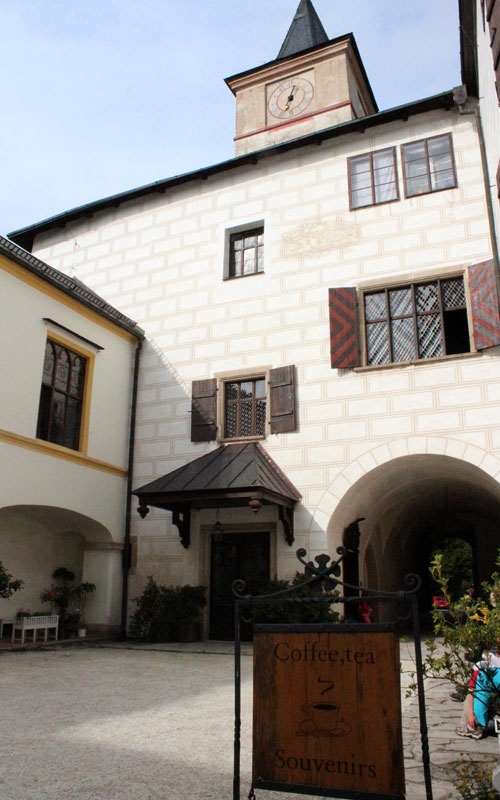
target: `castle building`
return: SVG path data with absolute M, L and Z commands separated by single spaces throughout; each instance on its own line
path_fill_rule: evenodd
M 309 558 L 324 552 L 334 555 L 349 525 L 359 524 L 359 577 L 365 587 L 400 590 L 408 573 L 422 574 L 422 606 L 431 604 L 428 566 L 431 553 L 445 538 L 456 537 L 471 545 L 476 585 L 490 574 L 500 546 L 500 335 L 498 280 L 499 203 L 494 171 L 500 158 L 498 105 L 493 100 L 499 48 L 492 62 L 488 28 L 498 3 L 461 3 L 462 77 L 449 91 L 386 110 L 379 111 L 353 34 L 329 38 L 310 0 L 302 0 L 276 59 L 226 79 L 236 104 L 235 158 L 86 205 L 11 234 L 12 240 L 64 273 L 71 271 L 144 329 L 146 338 L 140 365 L 133 485 L 139 515 L 134 510 L 129 597 L 138 595 L 150 574 L 164 584 L 204 584 L 209 590 L 204 634 L 217 639 L 231 636 L 231 583 L 242 577 L 252 592 L 271 577 L 292 578 L 297 569 L 296 549 L 305 548 Z

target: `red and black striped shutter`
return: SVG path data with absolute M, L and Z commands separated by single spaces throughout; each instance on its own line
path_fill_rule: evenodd
M 500 344 L 500 326 L 499 303 L 494 265 L 493 259 L 469 267 L 469 286 L 472 306 L 473 328 L 475 346 L 478 351 Z
M 216 439 L 217 433 L 216 413 L 217 413 L 216 403 L 217 389 L 217 383 L 216 379 L 192 381 L 192 389 L 191 441 L 196 442 L 212 441 Z
M 287 366 L 273 369 L 269 373 L 270 395 L 270 427 L 271 433 L 278 433 L 291 432 L 297 430 L 296 395 L 295 366 Z
M 332 368 L 347 369 L 359 366 L 359 344 L 357 314 L 357 293 L 355 287 L 343 287 L 329 290 L 329 312 L 330 334 L 331 362 Z

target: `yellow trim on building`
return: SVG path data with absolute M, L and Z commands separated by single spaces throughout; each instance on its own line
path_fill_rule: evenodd
M 116 466 L 90 457 L 80 452 L 76 451 L 38 439 L 34 439 L 0 429 L 0 442 L 38 452 L 40 454 L 62 459 L 86 468 L 94 469 L 123 478 L 127 477 L 127 469 Z
M 93 379 L 95 359 L 95 353 L 52 331 L 48 332 L 47 340 L 57 343 L 71 351 L 80 354 L 86 361 L 86 363 L 80 425 L 79 444 L 79 450 L 82 454 L 86 454 L 88 449 L 88 445 L 90 422 L 90 407 L 91 403 Z
M 87 307 L 80 301 L 67 295 L 56 287 L 48 283 L 41 278 L 0 254 L 0 268 L 9 273 L 23 282 L 70 308 L 93 322 L 110 331 L 116 335 L 130 342 L 136 343 L 137 339 L 130 333 Z

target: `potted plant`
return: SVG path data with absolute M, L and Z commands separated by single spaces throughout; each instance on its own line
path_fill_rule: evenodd
M 39 599 L 44 603 L 49 603 L 51 607 L 56 609 L 59 616 L 59 626 L 63 637 L 71 633 L 71 627 L 75 628 L 75 614 L 78 614 L 78 621 L 80 622 L 79 635 L 86 636 L 86 630 L 83 625 L 83 610 L 87 596 L 96 589 L 95 585 L 89 582 L 85 582 L 77 586 L 73 586 L 74 573 L 64 567 L 59 567 L 53 572 L 52 577 L 55 582 L 47 589 L 43 590 Z M 79 608 L 72 612 L 70 621 L 68 611 L 70 604 L 77 604 Z
M 78 634 L 79 638 L 86 638 L 86 629 L 84 621 L 84 613 L 86 601 L 89 595 L 96 590 L 95 584 L 88 582 L 83 582 L 72 590 L 72 597 L 78 607 L 78 618 L 79 623 L 78 628 Z

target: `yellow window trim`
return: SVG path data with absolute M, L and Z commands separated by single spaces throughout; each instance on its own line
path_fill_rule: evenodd
M 80 427 L 79 444 L 79 451 L 86 455 L 88 448 L 90 413 L 90 407 L 91 401 L 95 359 L 95 353 L 60 335 L 50 330 L 47 336 L 47 340 L 56 343 L 81 356 L 86 359 L 86 365 Z
M 41 454 L 62 459 L 79 465 L 87 468 L 94 469 L 123 478 L 127 477 L 127 470 L 99 460 L 90 457 L 80 452 L 68 449 L 58 445 L 38 439 L 34 439 L 0 429 L 0 442 L 31 450 Z

